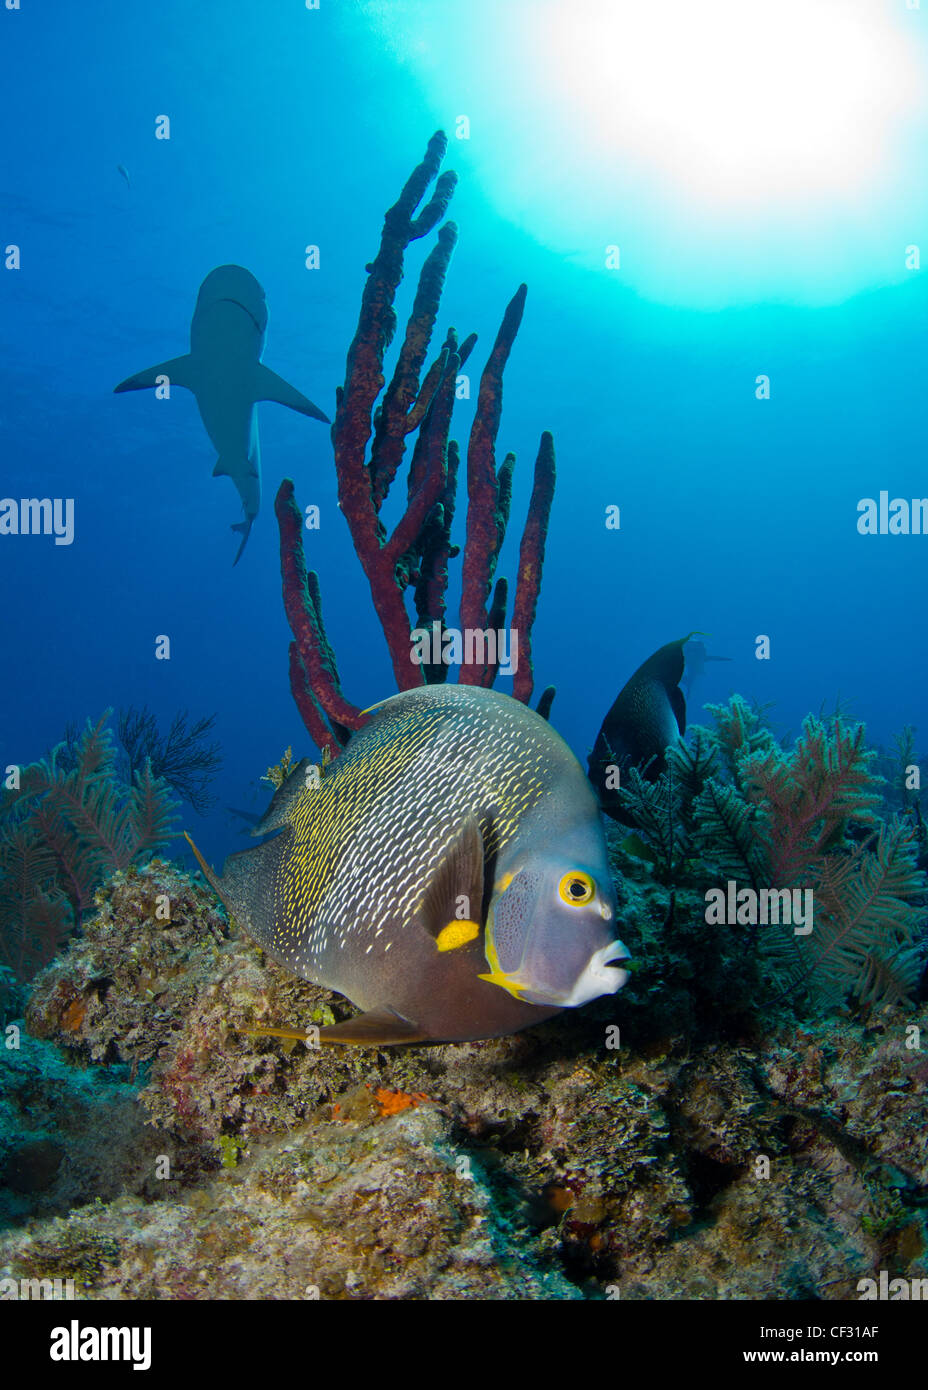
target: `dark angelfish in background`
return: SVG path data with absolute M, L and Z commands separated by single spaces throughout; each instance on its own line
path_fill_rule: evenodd
M 666 766 L 665 751 L 686 732 L 686 704 L 680 684 L 685 664 L 683 648 L 694 634 L 663 645 L 638 668 L 620 692 L 605 718 L 588 761 L 589 775 L 604 810 L 615 817 L 618 806 L 618 781 L 633 766 L 649 781 L 655 781 Z
M 223 265 L 208 273 L 200 288 L 190 330 L 190 353 L 166 360 L 126 379 L 113 389 L 118 393 L 157 386 L 161 377 L 194 393 L 205 428 L 218 454 L 213 476 L 230 476 L 241 498 L 246 518 L 232 527 L 243 536 L 234 564 L 240 558 L 260 507 L 261 487 L 260 450 L 255 406 L 261 400 L 275 401 L 312 418 L 330 424 L 328 417 L 306 397 L 261 363 L 268 320 L 265 292 L 254 276 L 241 266 Z

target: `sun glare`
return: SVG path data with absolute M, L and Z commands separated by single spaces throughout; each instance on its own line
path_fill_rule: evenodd
M 890 21 L 889 6 L 827 0 L 661 0 L 576 0 L 542 10 L 544 22 L 536 31 L 538 58 L 562 102 L 585 126 L 610 164 L 624 160 L 700 200 L 754 206 L 758 200 L 823 199 L 868 188 L 894 160 L 893 139 L 900 121 L 920 102 L 919 76 L 901 29 Z
M 928 215 L 928 186 L 924 179 L 928 85 L 928 0 L 472 0 L 465 6 L 432 5 L 431 0 L 393 0 L 389 31 L 407 33 L 393 12 L 396 3 L 417 37 L 402 52 L 439 120 L 453 131 L 459 112 L 469 116 L 469 144 L 460 152 L 496 213 L 572 264 L 602 272 L 606 246 L 621 248 L 616 282 L 650 299 L 712 308 L 773 298 L 820 305 L 906 278 L 910 244 L 918 242 Z M 376 27 L 388 23 L 379 0 L 366 0 Z

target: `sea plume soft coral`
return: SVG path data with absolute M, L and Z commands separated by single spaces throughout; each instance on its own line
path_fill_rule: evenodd
M 760 808 L 759 833 L 767 855 L 769 879 L 777 887 L 792 886 L 806 869 L 831 849 L 839 845 L 851 820 L 863 825 L 876 825 L 875 809 L 880 802 L 879 781 L 869 768 L 875 754 L 865 747 L 863 725 L 848 725 L 838 716 L 830 721 L 831 728 L 812 715 L 803 722 L 803 733 L 789 753 L 774 745 L 736 756 L 736 777 L 748 801 Z
M 116 721 L 117 736 L 128 766 L 128 781 L 132 781 L 148 767 L 154 776 L 164 780 L 181 799 L 186 799 L 199 814 L 204 814 L 216 799 L 208 791 L 210 782 L 222 765 L 221 745 L 217 742 L 206 744 L 206 737 L 214 728 L 217 716 L 213 714 L 193 720 L 186 709 L 176 712 L 166 733 L 160 731 L 156 717 L 147 707 L 130 707 L 119 710 Z
M 912 902 L 924 893 L 924 875 L 919 872 L 914 859 L 912 831 L 900 817 L 881 827 L 872 845 L 856 845 L 849 853 L 824 855 L 810 871 L 815 897 L 814 930 L 805 937 L 782 931 L 772 941 L 774 956 L 782 973 L 792 984 L 806 987 L 819 1005 L 837 1005 L 848 995 L 863 1006 L 900 1003 L 912 997 L 924 965 L 924 910 Z
M 735 778 L 737 760 L 745 755 L 776 747 L 775 737 L 765 718 L 768 706 L 751 703 L 738 694 L 733 694 L 726 704 L 707 704 L 705 708 L 713 718 L 715 728 L 709 729 L 693 725 L 690 732 L 693 739 L 704 739 L 714 748 L 730 777 Z
M 107 875 L 155 851 L 170 840 L 176 808 L 167 783 L 154 775 L 147 760 L 128 783 L 118 778 L 113 738 L 107 726 L 109 711 L 95 724 L 89 722 L 81 735 L 57 745 L 46 758 L 22 768 L 18 786 L 4 789 L 0 803 L 0 956 L 19 978 L 27 978 L 54 956 L 68 934 L 77 926 L 92 903 L 95 890 Z
M 812 933 L 798 937 L 789 924 L 772 924 L 746 937 L 770 968 L 776 989 L 804 995 L 811 1007 L 829 1007 L 847 998 L 866 1008 L 912 999 L 925 957 L 925 878 L 916 861 L 916 829 L 907 819 L 880 816 L 882 779 L 873 771 L 874 753 L 865 746 L 863 727 L 836 715 L 827 719 L 808 716 L 794 745 L 780 747 L 761 712 L 736 695 L 725 705 L 709 706 L 715 728 L 691 730 L 692 747 L 680 746 L 670 752 L 667 771 L 653 785 L 632 777 L 623 789 L 622 802 L 638 831 L 654 850 L 656 873 L 676 889 L 714 887 L 723 879 L 756 889 L 812 889 L 814 906 Z

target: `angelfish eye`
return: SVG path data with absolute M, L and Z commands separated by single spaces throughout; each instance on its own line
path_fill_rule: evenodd
M 571 871 L 562 878 L 558 887 L 559 896 L 565 902 L 571 905 L 580 906 L 587 904 L 592 900 L 595 894 L 595 886 L 591 876 L 581 871 Z

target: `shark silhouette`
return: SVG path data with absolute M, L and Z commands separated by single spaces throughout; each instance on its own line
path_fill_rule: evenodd
M 243 536 L 233 565 L 239 561 L 260 506 L 260 450 L 255 406 L 258 401 L 272 400 L 327 424 L 330 420 L 316 405 L 261 362 L 268 320 L 265 291 L 251 273 L 238 265 L 223 265 L 212 270 L 201 283 L 191 324 L 189 353 L 160 363 L 130 377 L 114 387 L 116 393 L 153 387 L 165 376 L 171 384 L 185 387 L 194 394 L 203 424 L 217 452 L 214 476 L 230 476 L 241 498 L 245 519 L 231 527 Z
M 685 670 L 683 683 L 686 699 L 689 701 L 693 684 L 703 676 L 707 663 L 713 662 L 717 663 L 731 661 L 731 658 L 709 654 L 705 644 L 697 639 L 688 643 L 685 659 Z

